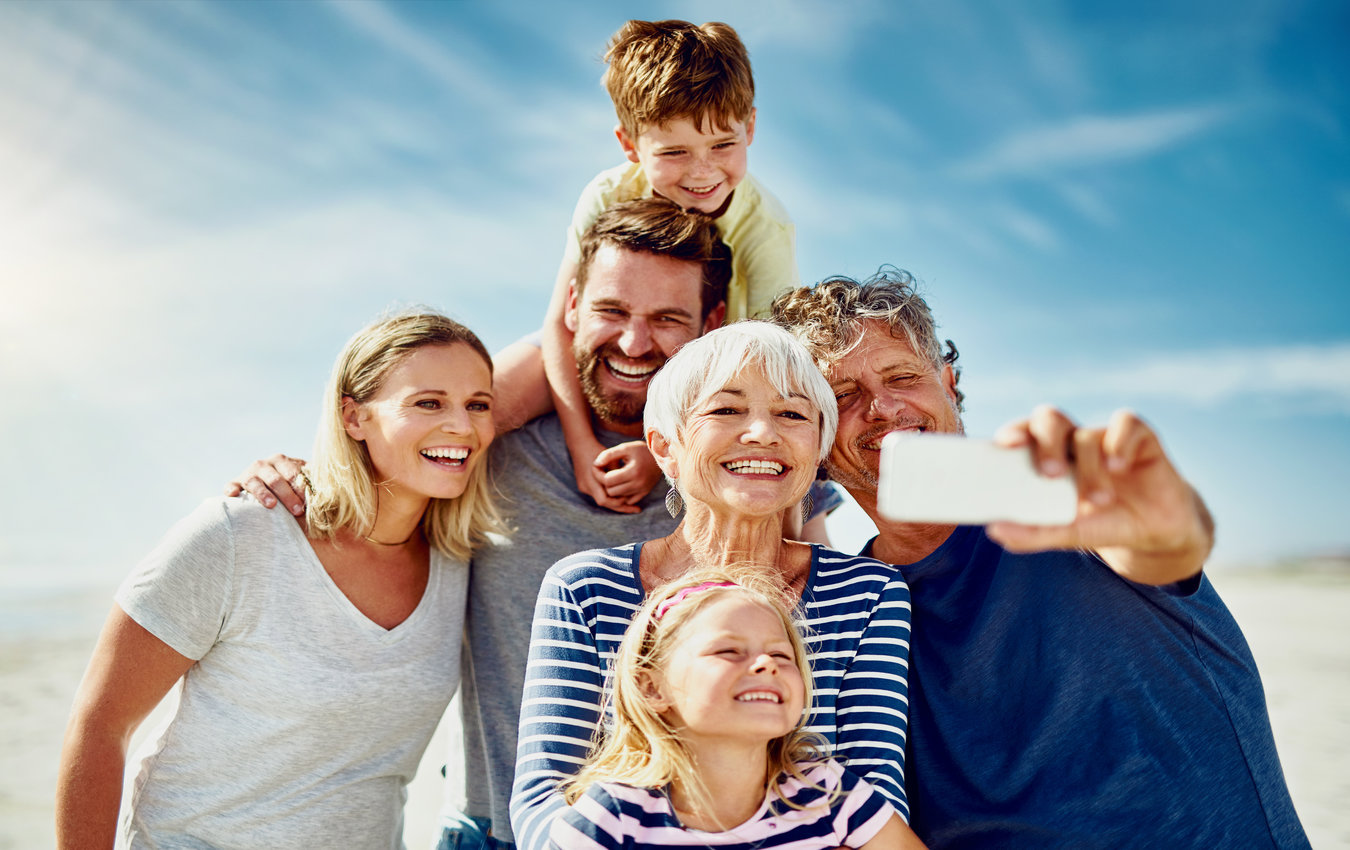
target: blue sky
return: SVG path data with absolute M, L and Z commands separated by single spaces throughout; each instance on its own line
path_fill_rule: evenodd
M 0 2 L 0 474 L 0 566 L 39 582 L 119 578 L 172 522 L 258 455 L 309 451 L 322 381 L 344 338 L 390 304 L 428 303 L 456 315 L 497 348 L 539 325 L 575 195 L 595 171 L 619 162 L 612 109 L 599 83 L 605 39 L 628 17 L 726 20 L 751 49 L 760 113 L 749 166 L 795 216 L 802 276 L 865 275 L 887 262 L 913 271 L 963 358 L 968 431 L 979 436 L 1047 401 L 1092 422 L 1125 405 L 1149 418 L 1219 518 L 1218 565 L 1350 548 L 1350 53 L 1350 6 L 1299 2 L 1098 3 L 335 3 Z M 852 546 L 866 529 L 847 513 L 835 523 L 835 540 Z

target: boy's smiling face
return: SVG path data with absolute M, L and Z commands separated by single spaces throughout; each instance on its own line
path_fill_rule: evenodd
M 718 213 L 746 173 L 747 149 L 754 136 L 755 113 L 753 109 L 747 122 L 735 120 L 726 129 L 718 129 L 709 117 L 701 129 L 689 118 L 674 119 L 664 125 L 643 127 L 635 140 L 621 127 L 616 127 L 616 135 L 628 159 L 641 165 L 655 193 L 674 202 L 684 209 L 708 213 Z

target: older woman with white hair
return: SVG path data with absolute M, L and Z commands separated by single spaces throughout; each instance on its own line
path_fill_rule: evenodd
M 601 729 L 608 673 L 624 633 L 648 591 L 699 567 L 749 566 L 774 578 L 794 601 L 805 627 L 817 691 L 807 727 L 825 741 L 827 753 L 873 784 L 907 818 L 903 779 L 909 633 L 909 593 L 900 573 L 888 564 L 782 538 L 782 512 L 799 508 L 831 446 L 838 421 L 833 392 L 805 349 L 788 333 L 764 322 L 744 321 L 716 330 L 687 344 L 666 363 L 649 388 L 644 420 L 646 441 L 672 486 L 668 507 L 684 516 L 672 535 L 642 543 L 580 553 L 553 565 L 542 584 L 536 609 L 521 714 L 516 780 L 511 807 L 513 831 L 522 850 L 544 850 L 551 822 L 566 804 L 559 786 L 582 765 Z M 753 710 L 727 693 L 727 711 Z

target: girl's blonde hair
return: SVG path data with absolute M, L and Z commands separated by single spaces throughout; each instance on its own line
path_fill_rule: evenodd
M 491 374 L 492 360 L 485 346 L 471 330 L 443 315 L 426 309 L 398 313 L 376 321 L 354 335 L 339 354 L 325 391 L 312 460 L 305 471 L 307 485 L 306 520 L 310 535 L 330 539 L 342 528 L 364 537 L 373 529 L 377 508 L 376 482 L 368 448 L 347 433 L 341 413 L 345 397 L 364 404 L 378 394 L 390 372 L 421 347 L 466 344 L 484 360 Z M 487 532 L 505 533 L 506 527 L 493 498 L 486 459 L 481 459 L 471 472 L 465 492 L 457 499 L 432 499 L 420 523 L 429 544 L 448 556 L 467 561 L 474 549 L 486 541 Z
M 678 782 L 700 808 L 708 808 L 709 795 L 687 746 L 646 696 L 646 681 L 664 670 L 684 631 L 684 626 L 710 604 L 731 594 L 746 597 L 777 614 L 792 645 L 794 661 L 804 683 L 804 709 L 792 731 L 769 742 L 765 786 L 779 796 L 779 778 L 785 773 L 805 782 L 799 763 L 817 758 L 823 742 L 804 728 L 813 704 L 812 676 L 801 631 L 794 619 L 787 589 L 758 570 L 720 567 L 697 570 L 652 591 L 626 632 L 612 669 L 609 705 L 613 715 L 612 729 L 599 731 L 589 761 L 578 774 L 567 781 L 563 792 L 569 804 L 580 798 L 591 784 L 613 782 L 639 787 L 660 788 Z M 709 583 L 724 583 L 731 586 L 703 586 Z

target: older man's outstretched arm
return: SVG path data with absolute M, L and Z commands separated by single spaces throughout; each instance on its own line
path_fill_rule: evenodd
M 988 535 L 1009 550 L 1022 552 L 1074 548 L 1094 550 L 1115 572 L 1132 581 L 1152 585 L 1171 584 L 1199 574 L 1214 544 L 1214 522 L 1202 499 L 1171 462 L 1152 428 L 1130 411 L 1116 411 L 1106 427 L 1079 427 L 1056 407 L 1039 406 L 1028 419 L 1005 425 L 994 437 L 1002 446 L 1029 446 L 1041 474 L 1053 477 L 1074 473 L 1079 497 L 1077 518 L 1066 526 L 1031 526 L 998 522 L 987 527 Z

